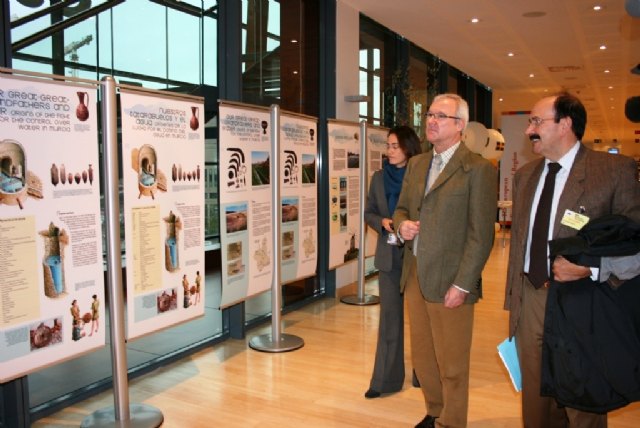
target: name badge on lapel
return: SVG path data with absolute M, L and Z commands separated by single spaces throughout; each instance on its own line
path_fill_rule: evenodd
M 586 225 L 589 221 L 589 217 L 583 214 L 575 212 L 571 210 L 567 209 L 562 217 L 561 224 L 570 227 L 574 229 L 579 230 Z

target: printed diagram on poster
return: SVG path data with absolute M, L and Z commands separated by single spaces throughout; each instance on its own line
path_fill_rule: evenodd
M 127 337 L 132 338 L 204 315 L 204 182 L 201 172 L 204 161 L 204 133 L 202 125 L 202 100 L 156 96 L 121 90 L 123 157 L 123 183 L 127 277 Z
M 331 269 L 357 259 L 359 250 L 358 245 L 359 239 L 360 207 L 359 189 L 360 181 L 360 137 L 359 124 L 334 121 L 328 121 L 329 147 L 329 181 L 330 221 L 329 268 Z
M 104 318 L 103 246 L 101 226 L 97 116 L 96 109 L 96 86 L 1 76 L 0 81 L 0 122 L 3 131 L 0 142 L 0 304 L 2 311 L 0 318 L 0 383 L 103 346 L 105 342 L 105 332 L 100 320 Z
M 220 208 L 220 235 L 222 266 L 222 289 L 221 308 L 270 289 L 272 278 L 272 220 L 271 194 L 273 185 L 270 170 L 270 158 L 271 142 L 270 117 L 268 109 L 222 102 L 219 109 L 220 124 L 219 132 Z

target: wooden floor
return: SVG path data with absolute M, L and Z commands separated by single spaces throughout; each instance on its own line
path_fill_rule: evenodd
M 130 402 L 153 405 L 162 412 L 165 420 L 163 427 L 385 427 L 413 427 L 426 414 L 420 390 L 411 386 L 408 333 L 406 344 L 407 375 L 404 389 L 398 393 L 371 400 L 364 399 L 363 394 L 368 387 L 374 358 L 379 307 L 347 305 L 328 298 L 284 317 L 283 333 L 299 336 L 305 341 L 304 348 L 288 353 L 261 353 L 248 348 L 247 342 L 254 336 L 270 332 L 270 325 L 249 332 L 247 340 L 230 340 L 130 382 Z M 521 427 L 519 395 L 514 392 L 496 353 L 496 346 L 507 335 L 507 313 L 501 309 L 509 241 L 504 248 L 502 238 L 499 234 L 484 276 L 485 297 L 476 307 L 471 369 L 469 427 Z M 112 393 L 104 393 L 34 423 L 33 427 L 60 427 L 79 426 L 87 414 L 114 405 Z M 640 426 L 640 402 L 610 414 L 609 423 L 610 428 L 636 428 Z M 376 293 L 376 282 L 367 283 L 367 293 Z

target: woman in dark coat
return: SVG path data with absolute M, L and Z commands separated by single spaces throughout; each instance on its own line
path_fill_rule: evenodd
M 377 398 L 383 393 L 395 392 L 402 389 L 405 374 L 404 361 L 404 306 L 399 284 L 402 270 L 402 252 L 394 232 L 392 217 L 400 192 L 408 158 L 421 152 L 420 141 L 414 130 L 407 126 L 396 126 L 388 132 L 386 156 L 382 169 L 374 173 L 371 180 L 367 203 L 364 214 L 365 222 L 378 233 L 378 237 L 374 263 L 379 272 L 378 277 L 380 304 L 379 331 L 374 368 L 369 388 L 365 393 L 365 398 Z

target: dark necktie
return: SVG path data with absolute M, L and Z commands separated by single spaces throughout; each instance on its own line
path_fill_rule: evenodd
M 551 208 L 552 204 L 556 176 L 561 167 L 559 163 L 548 163 L 548 170 L 538 204 L 534 221 L 529 256 L 529 279 L 535 288 L 539 288 L 545 284 L 549 278 L 549 261 L 547 251 Z

